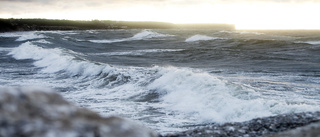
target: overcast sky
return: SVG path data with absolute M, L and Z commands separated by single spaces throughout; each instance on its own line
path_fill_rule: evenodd
M 286 29 L 320 29 L 320 21 L 319 17 L 320 11 L 320 0 L 0 0 L 0 18 L 36 18 L 65 19 L 90 20 L 94 19 L 109 20 L 149 21 L 160 21 L 178 23 L 230 23 L 235 24 L 237 28 L 248 29 L 260 28 L 261 29 L 275 29 L 279 28 Z

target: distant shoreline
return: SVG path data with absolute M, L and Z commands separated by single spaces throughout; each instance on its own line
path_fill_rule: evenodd
M 0 32 L 21 31 L 31 31 L 54 30 L 78 30 L 101 29 L 200 29 L 223 30 L 235 30 L 235 25 L 231 24 L 204 23 L 190 24 L 176 24 L 164 22 L 159 22 L 137 21 L 121 21 L 101 20 L 81 21 L 69 20 L 47 19 L 0 19 Z

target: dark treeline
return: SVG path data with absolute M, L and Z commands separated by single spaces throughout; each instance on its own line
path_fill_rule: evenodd
M 174 29 L 178 28 L 183 29 L 222 29 L 226 29 L 230 30 L 235 28 L 234 25 L 226 24 L 177 24 L 162 22 L 145 22 L 123 21 L 117 21 L 103 20 L 81 21 L 69 20 L 47 19 L 0 19 L 0 32 L 15 31 L 23 31 L 46 30 L 77 30 L 100 29 Z

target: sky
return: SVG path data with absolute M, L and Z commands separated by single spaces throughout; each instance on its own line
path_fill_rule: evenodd
M 102 20 L 139 21 L 156 21 L 176 23 L 222 23 L 235 24 L 236 29 L 320 29 L 320 0 L 0 0 L 0 18 L 36 18 L 59 19 L 84 20 L 91 20 L 95 19 Z

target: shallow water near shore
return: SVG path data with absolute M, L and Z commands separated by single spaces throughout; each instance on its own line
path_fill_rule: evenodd
M 229 31 L 207 30 L 137 30 L 98 30 L 76 31 L 39 31 L 0 33 L 0 69 L 0 86 L 24 86 L 47 87 L 60 91 L 63 96 L 70 101 L 80 106 L 89 108 L 105 116 L 118 115 L 135 120 L 161 133 L 172 133 L 211 123 L 242 122 L 256 118 L 287 113 L 309 112 L 320 111 L 320 31 Z

